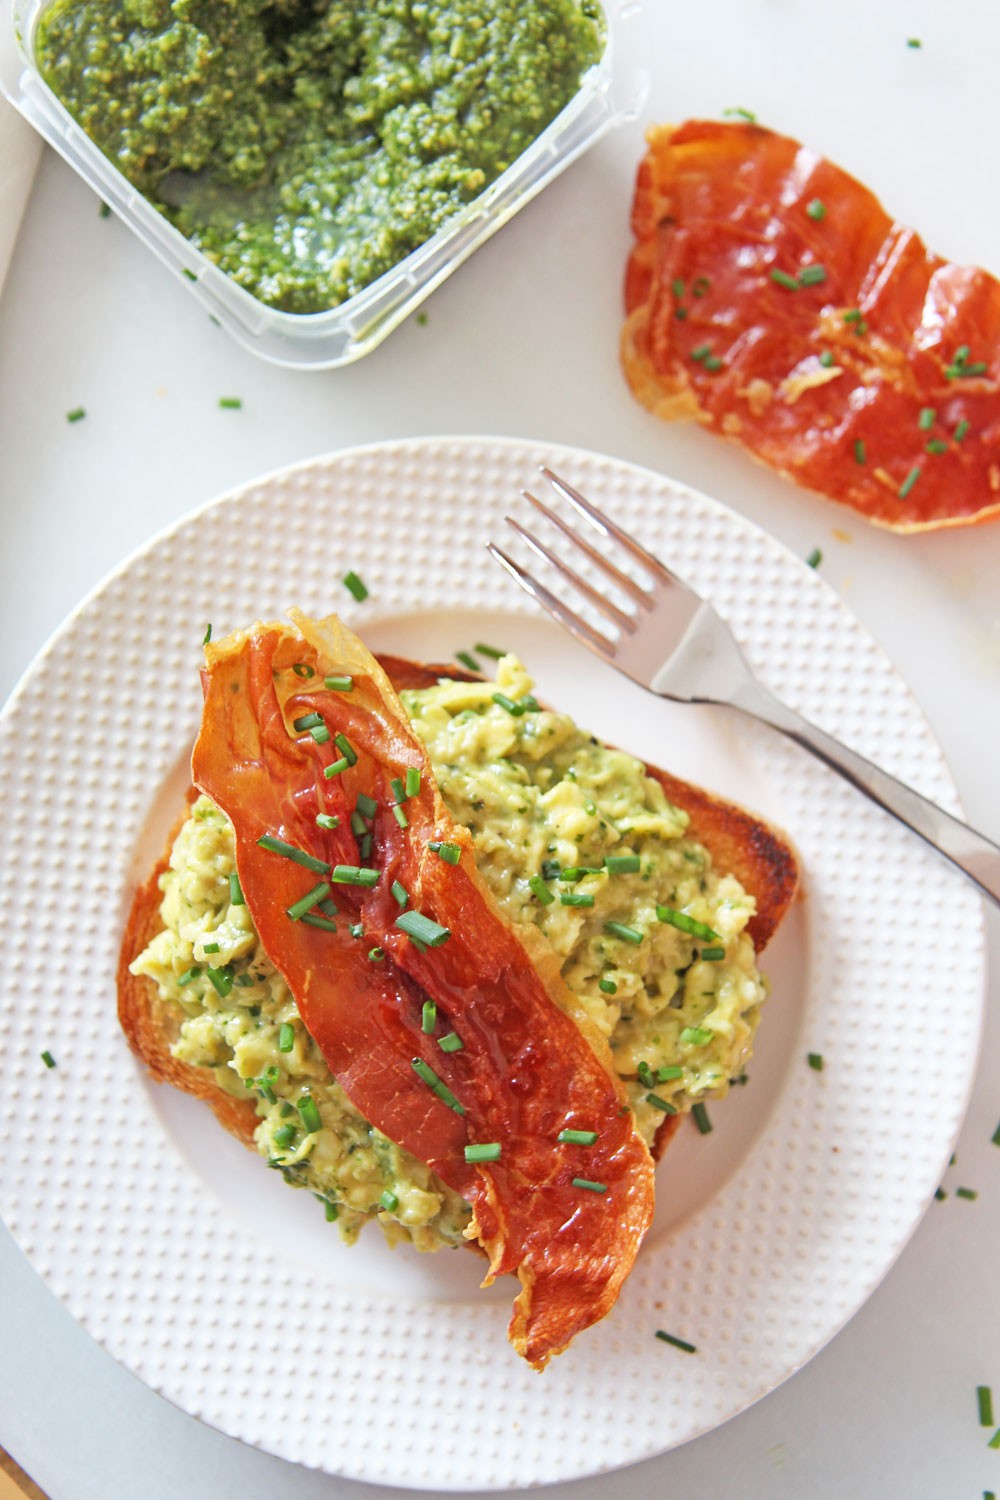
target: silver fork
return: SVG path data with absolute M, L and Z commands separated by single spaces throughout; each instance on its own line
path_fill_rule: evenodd
M 506 521 L 533 551 L 556 571 L 616 630 L 614 638 L 595 628 L 492 542 L 488 549 L 518 584 L 583 644 L 650 692 L 679 702 L 729 705 L 770 725 L 812 753 L 935 848 L 995 902 L 1000 904 L 1000 847 L 803 718 L 765 689 L 753 674 L 731 632 L 714 608 L 566 481 L 544 466 L 541 474 L 606 543 L 615 542 L 639 565 L 651 582 L 645 587 L 616 566 L 607 555 L 526 489 L 522 495 L 635 606 L 624 610 L 596 589 L 512 516 Z

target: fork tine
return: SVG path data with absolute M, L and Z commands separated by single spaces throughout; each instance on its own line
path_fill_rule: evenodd
M 615 540 L 648 571 L 663 582 L 670 583 L 678 581 L 673 574 L 626 531 L 610 520 L 570 484 L 546 466 L 541 466 L 541 472 L 557 491 L 605 537 Z
M 614 643 L 579 617 L 565 605 L 541 583 L 517 564 L 501 549 L 491 542 L 487 544 L 490 553 L 506 570 L 519 586 L 539 603 L 560 623 L 585 645 L 610 661 L 614 655 Z
M 538 511 L 588 557 L 592 563 L 606 574 L 622 591 L 636 603 L 646 608 L 652 608 L 653 601 L 649 593 L 602 554 L 558 515 L 528 490 L 524 489 L 520 492 Z
M 599 611 L 623 632 L 632 633 L 636 627 L 636 620 L 620 609 L 612 602 L 604 597 L 571 568 L 560 560 L 551 550 L 511 517 L 506 516 L 507 523 L 535 553 L 546 561 L 559 573 Z

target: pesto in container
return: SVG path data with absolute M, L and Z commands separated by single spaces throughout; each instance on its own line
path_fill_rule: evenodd
M 33 47 L 44 80 L 90 137 L 144 196 L 211 260 L 251 294 L 272 307 L 296 313 L 322 312 L 350 298 L 421 245 L 513 163 L 576 93 L 584 72 L 600 58 L 604 42 L 603 16 L 594 0 L 213 0 L 58 0 L 41 15 Z

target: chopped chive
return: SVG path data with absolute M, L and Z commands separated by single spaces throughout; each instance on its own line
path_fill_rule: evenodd
M 279 1028 L 278 1045 L 279 1052 L 284 1053 L 288 1053 L 293 1050 L 295 1038 L 295 1029 L 291 1022 L 283 1022 Z
M 322 769 L 325 778 L 330 779 L 340 774 L 349 767 L 350 763 L 346 755 Z
M 829 350 L 824 350 L 819 356 L 819 363 L 825 368 L 831 368 L 834 364 L 834 354 Z
M 198 966 L 191 967 L 178 977 L 176 981 L 178 987 L 185 987 L 191 983 L 197 978 L 201 971 Z
M 1000 1125 L 999 1123 L 991 1138 L 991 1142 L 995 1145 L 1000 1146 Z
M 417 939 L 431 947 L 438 947 L 447 941 L 451 935 L 450 930 L 418 911 L 407 911 L 395 919 L 395 925 L 409 936 Z
M 218 953 L 220 950 L 220 945 L 216 942 L 203 944 L 203 951 L 205 954 L 214 953 Z
M 373 842 L 371 833 L 367 833 L 359 840 L 359 857 L 366 861 L 370 859 L 371 855 Z
M 559 862 L 557 860 L 547 859 L 541 861 L 540 870 L 541 875 L 544 880 L 552 880 L 560 877 L 561 869 Z
M 705 343 L 691 351 L 690 358 L 696 362 L 701 362 L 707 359 L 711 354 L 711 346 Z
M 321 901 L 330 896 L 330 884 L 325 880 L 319 883 L 292 905 L 286 909 L 286 913 L 291 920 L 297 921 Z
M 568 907 L 587 908 L 594 906 L 595 899 L 592 894 L 573 892 L 561 892 L 559 898 L 561 904 Z
M 271 835 L 264 835 L 256 841 L 259 847 L 287 858 L 307 869 L 320 873 L 327 873 L 330 868 L 329 864 L 312 856 L 290 844 Z
M 368 597 L 369 591 L 363 581 L 357 573 L 351 570 L 343 577 L 342 582 L 357 602 L 362 602 Z
M 79 407 L 71 410 L 66 414 L 66 419 L 68 423 L 75 423 L 81 420 L 86 416 L 85 408 Z
M 640 855 L 634 854 L 610 855 L 605 857 L 605 867 L 610 874 L 634 873 L 640 871 Z
M 356 811 L 350 815 L 350 827 L 355 836 L 359 838 L 363 837 L 368 831 L 367 824 L 360 812 Z
M 223 397 L 219 399 L 218 405 L 222 409 L 241 409 L 243 404 L 241 398 L 229 397 Z
M 995 1450 L 1000 1449 L 1000 1427 L 998 1429 L 987 1445 L 990 1449 Z
M 964 365 L 968 360 L 971 351 L 969 345 L 963 344 L 956 349 L 953 357 L 955 365 Z
M 673 1065 L 667 1065 L 657 1068 L 655 1075 L 658 1082 L 664 1082 L 681 1077 L 683 1076 L 684 1070 L 683 1066 Z
M 461 857 L 461 848 L 457 845 L 450 843 L 445 842 L 441 843 L 433 843 L 428 846 L 444 861 L 454 866 L 459 864 Z
M 825 216 L 827 211 L 824 203 L 820 198 L 815 198 L 806 205 L 806 214 L 813 220 L 817 222 L 821 221 Z
M 977 1399 L 980 1425 L 987 1427 L 992 1427 L 994 1423 L 991 1387 L 986 1386 L 977 1386 Z
M 417 767 L 408 767 L 406 771 L 405 786 L 406 797 L 413 797 L 419 795 L 421 784 L 421 770 Z
M 856 324 L 862 321 L 862 314 L 860 309 L 855 308 L 847 311 L 843 314 L 842 321 L 846 324 Z
M 409 896 L 406 890 L 398 880 L 393 880 L 391 887 L 391 893 L 400 907 L 404 907 L 408 904 Z
M 303 679 L 307 679 L 312 678 L 315 674 L 314 669 L 308 663 L 302 662 L 297 662 L 293 664 L 292 669 L 297 676 Z
M 236 976 L 236 984 L 241 987 L 252 987 L 255 981 L 253 977 L 250 973 L 244 972 Z
M 921 409 L 918 418 L 918 427 L 922 430 L 926 431 L 932 428 L 936 419 L 936 409 L 927 407 Z
M 971 1201 L 977 1200 L 978 1195 L 978 1191 L 963 1187 L 959 1187 L 955 1190 L 956 1196 Z
M 50 1051 L 46 1049 L 40 1054 L 43 1062 L 47 1069 L 51 1069 L 56 1067 L 56 1062 Z
M 469 670 L 481 676 L 481 670 L 480 665 L 471 654 L 463 650 L 455 651 L 455 659 Z
M 643 940 L 643 934 L 640 930 L 616 921 L 606 921 L 603 925 L 606 932 L 622 940 L 635 945 L 641 944 Z
M 245 904 L 245 900 L 237 872 L 235 869 L 228 875 L 228 880 L 230 891 L 230 904 L 234 906 L 240 906 Z
M 692 1106 L 692 1115 L 699 1131 L 703 1136 L 711 1132 L 713 1127 L 705 1105 L 699 1102 Z
M 356 799 L 356 810 L 365 818 L 370 819 L 374 817 L 377 811 L 378 804 L 375 799 L 363 793 L 359 793 Z
M 688 312 L 687 308 L 681 305 L 676 305 L 674 312 L 674 316 L 677 320 L 682 321 L 688 317 Z
M 436 1025 L 437 1009 L 435 1002 L 431 1001 L 424 1001 L 422 1008 L 422 1015 L 421 1028 L 423 1033 L 428 1035 L 433 1034 Z
M 666 1114 L 673 1115 L 678 1112 L 675 1106 L 654 1092 L 650 1092 L 645 1097 L 646 1102 Z
M 981 376 L 987 372 L 988 367 L 985 362 L 965 363 L 948 365 L 944 371 L 946 379 L 954 379 Z
M 967 434 L 971 425 L 968 420 L 963 418 L 957 425 L 953 435 L 956 442 L 961 442 Z
M 775 268 L 770 271 L 770 279 L 787 290 L 796 291 L 799 289 L 799 281 L 793 276 L 779 268 Z
M 702 960 L 711 961 L 719 961 L 724 959 L 726 955 L 726 951 L 724 947 L 706 947 L 701 950 L 699 955 Z
M 348 929 L 352 937 L 356 939 L 363 936 L 363 924 L 359 922 L 357 923 L 349 924 Z
M 867 460 L 865 442 L 861 439 L 855 439 L 853 447 L 855 462 L 860 465 L 864 465 Z
M 403 781 L 399 777 L 395 777 L 390 780 L 390 786 L 394 799 L 398 802 L 405 800 L 405 789 Z
M 598 986 L 601 991 L 606 994 L 613 995 L 617 993 L 618 986 L 615 982 L 602 977 L 598 982 Z
M 99 216 L 103 219 L 110 217 L 111 211 L 111 207 L 105 202 L 101 202 L 99 210 Z
M 907 497 L 922 474 L 919 464 L 911 468 L 899 488 L 898 493 L 899 498 L 903 499 Z
M 681 278 L 675 278 L 672 282 L 672 293 L 677 298 L 683 298 L 685 294 L 685 281 Z
M 538 874 L 532 874 L 528 880 L 529 888 L 537 899 L 544 905 L 552 904 L 555 900 L 555 896 Z
M 317 726 L 313 726 L 309 731 L 311 738 L 318 744 L 323 744 L 328 742 L 331 736 L 330 731 L 324 723 Z
M 907 39 L 906 44 L 909 49 L 919 49 L 922 47 L 922 43 L 921 39 L 912 37 Z
M 604 867 L 598 866 L 584 866 L 568 866 L 560 872 L 559 877 L 563 882 L 576 882 L 588 875 L 602 873 Z
M 369 961 L 377 963 L 384 961 L 386 954 L 380 946 L 376 946 L 369 950 L 368 955 Z
M 946 1190 L 939 1186 L 935 1191 L 934 1196 L 936 1200 L 941 1201 L 945 1200 L 948 1196 Z
M 446 1105 L 460 1115 L 465 1115 L 464 1107 L 447 1086 L 421 1058 L 414 1058 L 410 1064 L 418 1075 Z
M 337 733 L 334 738 L 334 742 L 340 750 L 342 754 L 347 760 L 349 765 L 354 766 L 357 762 L 357 753 L 343 733 Z
M 326 898 L 317 903 L 317 909 L 322 913 L 330 917 L 336 916 L 339 910 L 331 899 Z
M 337 1220 L 339 1213 L 339 1208 L 336 1202 L 332 1202 L 327 1199 L 324 1203 L 325 1218 L 327 1222 L 333 1222 Z
M 813 263 L 802 268 L 798 275 L 798 281 L 801 286 L 818 285 L 826 281 L 827 275 L 825 267 L 818 263 Z
M 704 368 L 710 372 L 716 372 L 724 367 L 724 359 L 714 355 L 710 355 L 702 362 Z
M 557 1140 L 562 1143 L 583 1145 L 588 1146 L 593 1145 L 598 1139 L 598 1132 L 594 1131 L 566 1128 L 559 1133 Z
M 577 1177 L 572 1178 L 572 1186 L 596 1193 L 602 1194 L 608 1192 L 607 1184 Z
M 815 569 L 821 564 L 823 555 L 821 550 L 817 547 L 812 550 L 806 560 L 808 566 Z
M 330 873 L 330 878 L 333 882 L 370 888 L 377 884 L 379 877 L 379 872 L 350 865 L 337 864 Z
M 326 689 L 333 691 L 353 691 L 353 676 L 346 674 L 342 675 L 332 675 L 324 678 L 324 685 Z
M 940 455 L 949 452 L 949 443 L 940 439 L 932 439 L 925 444 L 925 450 L 928 454 L 935 455 Z
M 296 1102 L 296 1106 L 307 1132 L 314 1133 L 322 1129 L 322 1119 L 316 1102 L 311 1094 L 303 1094 Z
M 643 1059 L 637 1063 L 637 1074 L 640 1082 L 643 1086 L 648 1088 L 652 1087 L 654 1081 L 652 1071 L 648 1063 Z
M 230 994 L 234 980 L 233 974 L 228 966 L 218 969 L 208 966 L 206 972 L 207 977 L 220 998 L 226 998 Z
M 297 1131 L 296 1125 L 288 1123 L 277 1128 L 274 1132 L 274 1138 L 275 1144 L 284 1149 L 289 1147 L 293 1144 Z
M 807 1055 L 808 1066 L 815 1071 L 823 1071 L 824 1065 L 824 1060 L 822 1054 L 810 1052 Z
M 309 912 L 300 917 L 301 924 L 320 930 L 330 932 L 336 932 L 337 928 L 335 922 L 323 916 L 316 915 L 315 913 Z
M 495 660 L 499 660 L 508 653 L 506 651 L 495 647 L 487 643 L 480 642 L 475 645 L 475 649 L 479 654 Z
M 656 1330 L 655 1337 L 690 1354 L 698 1351 L 696 1346 L 678 1337 L 661 1330 Z
M 742 107 L 731 107 L 723 110 L 724 117 L 738 117 L 750 123 L 756 123 L 757 117 L 755 113 Z
M 379 1202 L 382 1208 L 388 1212 L 393 1212 L 399 1207 L 399 1201 L 398 1197 L 393 1191 L 386 1189 L 380 1195 Z
M 680 1033 L 679 1040 L 682 1045 L 697 1046 L 707 1045 L 712 1041 L 714 1034 L 710 1029 L 699 1027 L 684 1027 Z
M 705 296 L 710 289 L 711 283 L 708 277 L 704 276 L 698 276 L 692 283 L 692 293 L 695 298 L 701 298 Z
M 518 717 L 522 716 L 525 712 L 525 708 L 524 704 L 512 699 L 507 695 L 501 692 L 497 692 L 491 695 L 492 701 L 502 707 L 513 716 Z
M 206 645 L 211 641 L 212 635 L 212 624 L 208 623 L 202 644 Z
M 657 919 L 684 932 L 706 941 L 720 942 L 720 935 L 707 925 L 692 918 L 685 913 L 668 906 L 658 904 L 656 908 Z
M 409 825 L 409 820 L 402 806 L 397 804 L 392 807 L 392 813 L 400 828 L 405 830 Z
M 465 1146 L 464 1151 L 466 1163 L 478 1163 L 494 1161 L 501 1157 L 501 1143 L 494 1142 L 492 1143 L 471 1144 Z

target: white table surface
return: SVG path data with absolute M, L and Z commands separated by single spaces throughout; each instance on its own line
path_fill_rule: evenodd
M 59 621 L 104 575 L 153 533 L 217 493 L 284 463 L 358 442 L 429 433 L 498 433 L 579 444 L 645 463 L 728 501 L 802 554 L 821 546 L 825 576 L 888 650 L 921 702 L 948 757 L 971 820 L 1000 840 L 997 776 L 1000 715 L 1000 524 L 908 539 L 872 529 L 852 513 L 795 490 L 704 432 L 659 424 L 631 400 L 615 355 L 629 198 L 644 122 L 714 114 L 737 104 L 824 151 L 873 186 L 896 216 L 919 227 L 934 249 L 1000 271 L 1000 137 L 994 70 L 1000 44 L 1000 16 L 988 0 L 916 0 L 815 6 L 810 0 L 710 0 L 686 9 L 651 0 L 653 88 L 642 118 L 599 145 L 495 238 L 426 304 L 426 325 L 412 320 L 362 363 L 338 371 L 299 374 L 268 366 L 236 347 L 118 221 L 100 219 L 93 194 L 51 153 L 45 155 L 0 305 L 0 699 L 6 695 Z M 1000 1414 L 1000 1151 L 990 1140 L 1000 1118 L 1000 1015 L 994 1003 L 969 1112 L 946 1187 L 881 1287 L 833 1343 L 775 1393 L 719 1430 L 653 1462 L 563 1487 L 568 1497 L 710 1494 L 717 1500 L 912 1496 L 927 1500 L 973 1500 L 1000 1487 L 1000 1456 L 977 1421 L 976 1385 L 993 1385 Z M 204 1427 L 145 1388 L 81 1332 L 0 1230 L 0 1441 L 56 1500 L 119 1496 L 309 1500 L 391 1493 L 294 1468 Z M 942 1045 L 946 1045 L 949 987 L 942 975 Z M 220 396 L 241 396 L 241 411 L 220 410 Z M 995 959 L 1000 929 L 995 910 L 988 929 Z M 955 1198 L 959 1184 L 979 1190 L 975 1203 Z M 80 405 L 87 417 L 70 426 L 64 414 Z M 928 1058 L 928 1107 L 933 1109 L 933 1057 Z

